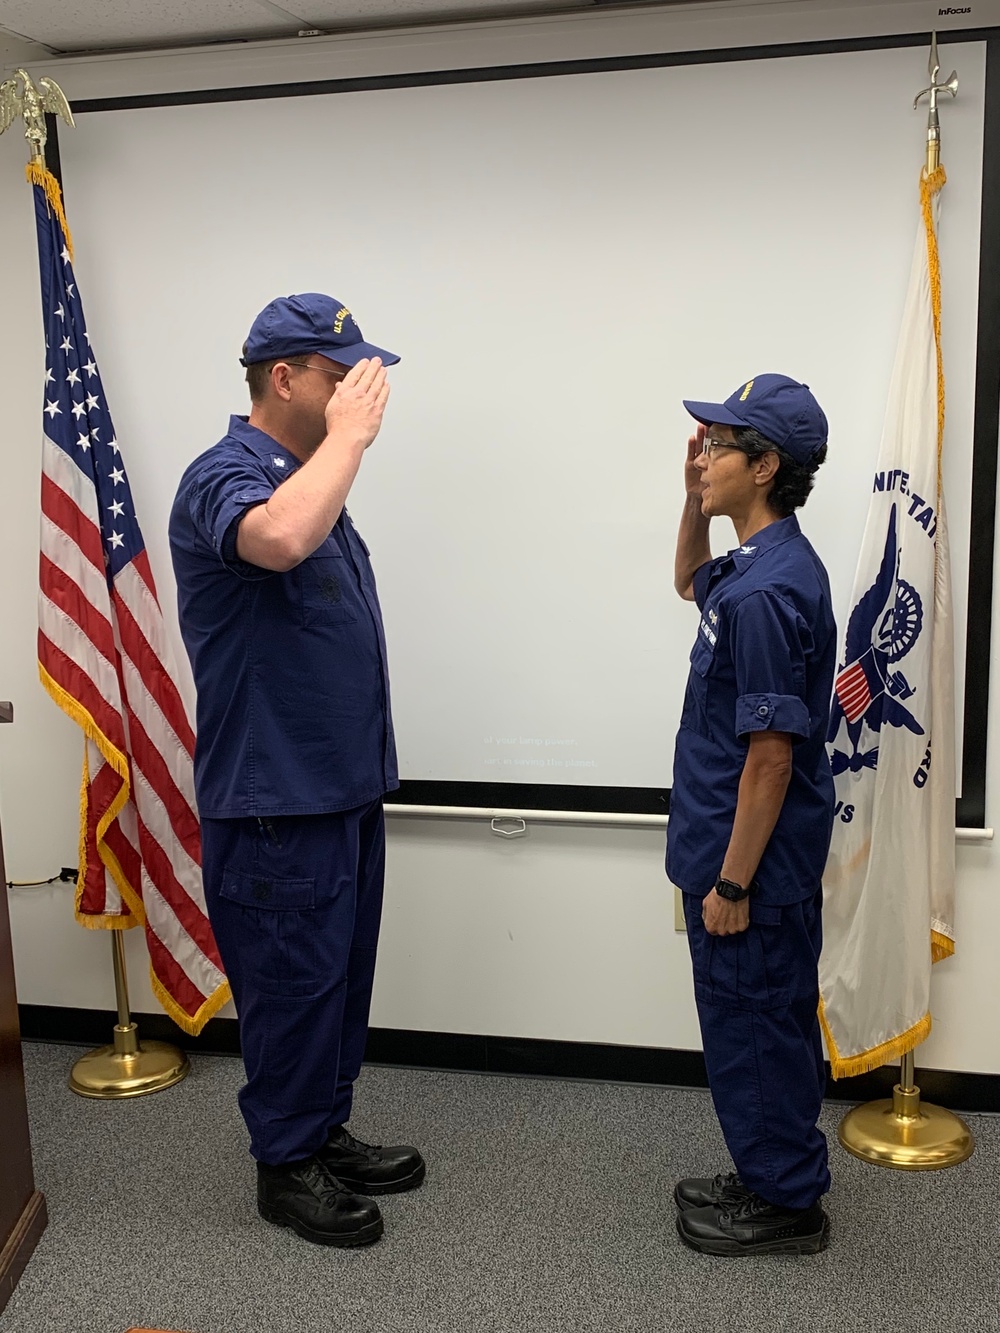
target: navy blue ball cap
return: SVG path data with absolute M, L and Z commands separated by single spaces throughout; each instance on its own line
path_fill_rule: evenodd
M 695 419 L 705 425 L 719 424 L 735 428 L 752 427 L 800 464 L 807 465 L 828 439 L 828 423 L 825 414 L 806 385 L 780 374 L 762 374 L 746 382 L 721 404 L 684 400 L 684 406 Z
M 354 367 L 361 359 L 379 357 L 386 366 L 400 361 L 400 356 L 365 341 L 350 309 L 332 297 L 317 293 L 306 293 L 275 299 L 256 317 L 248 335 L 240 361 L 243 366 L 289 357 L 319 353 L 342 365 Z

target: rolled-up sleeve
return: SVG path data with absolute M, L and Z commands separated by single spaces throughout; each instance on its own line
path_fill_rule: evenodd
M 787 732 L 799 738 L 810 735 L 810 718 L 806 695 L 805 663 L 811 640 L 809 627 L 797 610 L 781 597 L 768 591 L 757 591 L 744 598 L 734 609 L 731 638 L 737 689 L 735 731 L 740 737 L 756 731 L 769 730 Z
M 269 500 L 275 489 L 263 471 L 254 468 L 252 461 L 236 460 L 223 456 L 208 461 L 191 483 L 189 494 L 189 513 L 195 530 L 231 572 L 242 578 L 253 579 L 269 577 L 272 572 L 239 559 L 236 552 L 236 540 L 239 523 L 249 509 Z

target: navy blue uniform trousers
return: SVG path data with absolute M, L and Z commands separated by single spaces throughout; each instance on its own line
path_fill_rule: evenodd
M 763 905 L 751 899 L 749 929 L 737 935 L 712 936 L 704 929 L 701 897 L 683 894 L 697 1005 L 710 1088 L 726 1143 L 743 1183 L 773 1205 L 793 1209 L 807 1209 L 830 1188 L 826 1139 L 817 1126 L 826 1082 L 818 1015 L 818 963 L 822 942 L 822 890 L 812 898 L 786 906 Z
M 359 809 L 329 814 L 202 821 L 203 875 L 208 911 L 237 1009 L 247 1081 L 238 1098 L 250 1135 L 252 1156 L 272 1166 L 309 1157 L 324 1143 L 331 1128 L 350 1119 L 353 1089 L 365 1050 L 383 894 L 385 848 L 383 807 L 381 799 Z

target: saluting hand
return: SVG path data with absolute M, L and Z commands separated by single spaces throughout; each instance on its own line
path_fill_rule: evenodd
M 703 452 L 705 436 L 707 432 L 705 426 L 699 423 L 693 435 L 689 437 L 684 472 L 685 489 L 688 496 L 701 500 L 704 489 L 705 481 L 703 471 L 695 466 L 695 461 Z
M 385 368 L 378 357 L 359 361 L 337 385 L 326 407 L 325 414 L 328 434 L 346 438 L 367 448 L 379 432 L 384 411 L 390 391 Z

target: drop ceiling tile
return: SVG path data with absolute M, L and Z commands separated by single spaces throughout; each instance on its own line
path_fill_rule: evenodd
M 290 7 L 250 0 L 156 0 L 156 4 L 137 4 L 128 0 L 0 0 L 0 26 L 60 51 L 77 51 L 124 47 L 136 47 L 251 37 L 292 35 L 304 24 L 293 12 L 299 0 L 290 0 Z
M 0 28 L 0 71 L 7 72 L 15 65 L 24 64 L 43 58 L 48 54 L 48 48 L 41 44 L 27 41 Z

